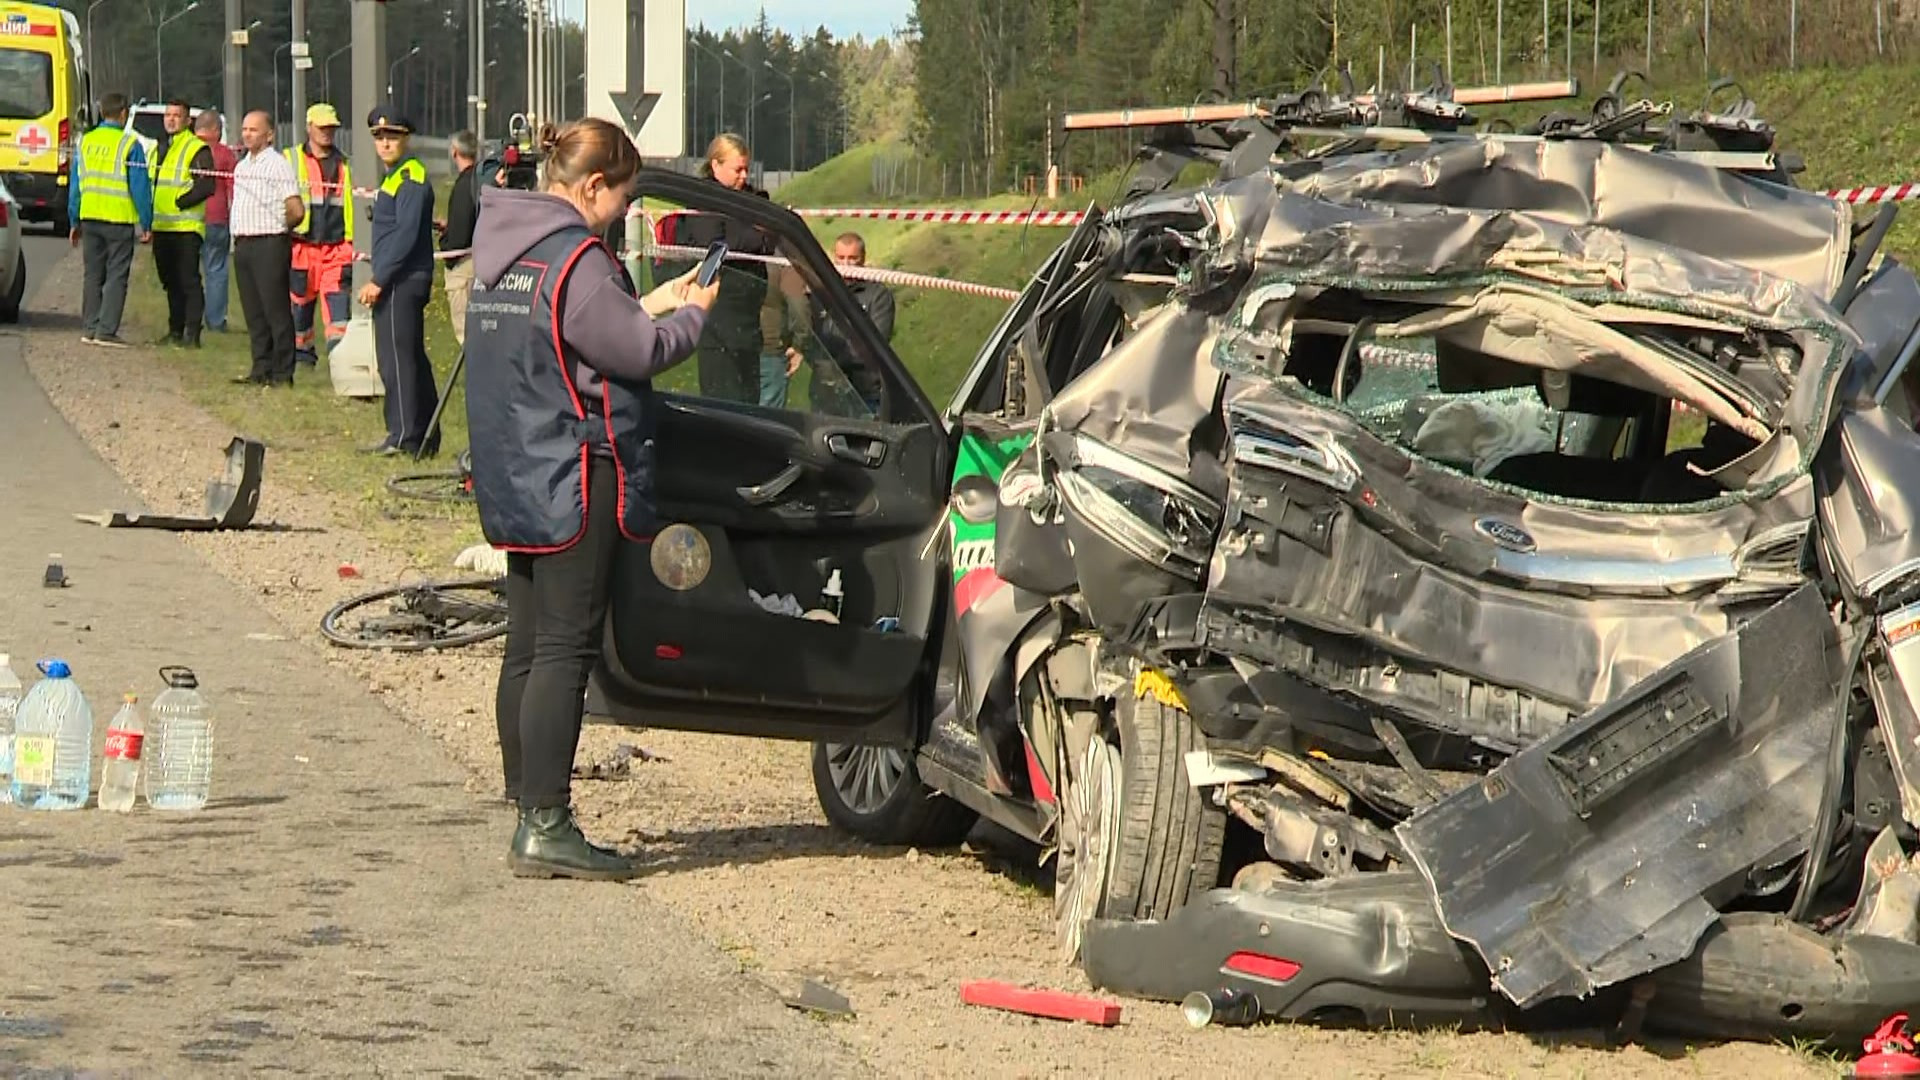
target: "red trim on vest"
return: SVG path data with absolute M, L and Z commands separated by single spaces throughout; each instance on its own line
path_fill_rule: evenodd
M 590 516 L 590 444 L 583 439 L 580 452 L 581 467 L 579 485 L 582 507 L 581 527 L 572 538 L 558 545 L 545 546 L 495 545 L 499 550 L 530 555 L 556 554 L 571 549 L 585 536 Z M 563 291 L 566 275 L 578 255 L 578 251 L 561 269 L 554 295 L 555 300 L 552 321 L 554 341 L 561 377 L 576 411 L 576 419 L 585 420 L 586 414 L 577 387 L 566 367 L 560 341 L 560 313 L 563 306 Z M 541 268 L 541 279 L 535 290 L 536 296 L 544 291 L 544 281 L 551 268 L 549 264 L 522 259 L 519 264 Z

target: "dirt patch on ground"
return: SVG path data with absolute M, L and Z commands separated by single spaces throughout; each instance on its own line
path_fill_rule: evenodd
M 1291 1025 L 1190 1033 L 1172 1006 L 1127 1001 L 1121 1027 L 1107 1030 L 1032 1020 L 960 1006 L 957 985 L 973 977 L 1084 991 L 1082 976 L 1054 959 L 1050 901 L 1031 873 L 1005 872 L 1006 854 L 897 852 L 859 846 L 830 832 L 812 797 L 804 745 L 594 727 L 582 742 L 580 766 L 611 760 L 623 742 L 648 751 L 622 778 L 579 782 L 576 798 L 584 826 L 598 837 L 638 845 L 658 867 L 637 884 L 754 971 L 816 975 L 849 997 L 858 1015 L 833 1027 L 878 1067 L 898 1075 L 1035 1076 L 1069 1072 L 1123 1076 L 1223 1075 L 1285 1063 L 1304 1076 L 1331 1076 L 1646 1077 L 1676 1075 L 1771 1077 L 1833 1075 L 1832 1060 L 1779 1047 L 1748 1045 L 1603 1049 L 1594 1037 L 1335 1032 Z M 290 638 L 310 643 L 407 719 L 436 736 L 470 772 L 473 792 L 496 792 L 500 785 L 491 703 L 499 642 L 444 656 L 385 656 L 332 649 L 316 630 L 325 609 L 355 592 L 420 576 L 408 560 L 339 524 L 353 517 L 342 501 L 303 482 L 298 449 L 269 447 L 260 517 L 286 529 L 191 537 L 188 542 L 219 572 L 259 596 Z M 63 413 L 155 512 L 196 512 L 233 429 L 193 405 L 175 366 L 212 361 L 206 354 L 103 351 L 78 344 L 72 313 L 78 291 L 78 259 L 53 268 L 25 332 L 29 365 Z M 362 579 L 342 580 L 341 563 L 357 565 Z M 608 926 L 606 933 L 647 933 L 646 926 Z M 313 377 L 296 394 L 328 393 Z M 274 409 L 274 394 L 261 390 L 260 409 Z

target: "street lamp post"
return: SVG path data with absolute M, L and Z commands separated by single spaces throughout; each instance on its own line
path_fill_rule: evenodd
M 724 73 L 724 60 L 714 51 L 701 44 L 690 35 L 686 40 L 690 45 L 718 61 L 721 67 L 719 74 L 718 117 L 718 128 L 724 130 L 727 125 L 727 116 L 725 108 L 725 101 L 726 81 Z
M 272 91 L 271 104 L 275 137 L 277 141 L 280 133 L 281 119 L 278 74 L 278 57 L 282 51 L 290 51 L 293 42 L 289 41 L 277 47 L 270 56 L 270 64 L 272 71 Z
M 332 104 L 330 68 L 332 63 L 339 56 L 349 53 L 352 48 L 352 41 L 329 54 L 323 64 L 323 91 Z
M 750 104 L 747 112 L 745 137 L 750 148 L 756 144 L 756 116 L 759 97 L 757 90 L 757 70 L 733 54 L 723 46 L 720 51 L 726 58 L 730 59 L 747 71 L 749 78 L 749 98 Z
M 197 8 L 202 0 L 192 0 L 186 6 L 171 16 L 161 19 L 156 27 L 156 75 L 158 96 L 164 101 L 164 72 L 162 60 L 162 46 L 165 27 L 170 23 L 179 19 Z
M 797 155 L 795 117 L 796 90 L 795 81 L 790 73 L 782 72 L 773 65 L 770 59 L 763 59 L 763 66 L 771 72 L 785 79 L 789 86 L 789 138 L 787 160 L 789 174 L 797 172 Z
M 96 9 L 107 0 L 92 0 L 86 11 L 86 28 L 85 47 L 88 54 L 87 59 L 90 71 L 97 70 L 100 60 L 96 47 L 93 29 L 93 16 Z M 91 112 L 91 103 L 89 103 L 89 112 Z
M 386 92 L 389 105 L 394 103 L 394 83 L 399 69 L 408 60 L 421 51 L 421 46 L 417 45 L 390 65 Z

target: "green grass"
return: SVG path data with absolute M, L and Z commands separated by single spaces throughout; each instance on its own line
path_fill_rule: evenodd
M 382 441 L 386 430 L 380 400 L 345 399 L 334 394 L 323 354 L 318 370 L 300 369 L 292 392 L 234 385 L 229 380 L 250 370 L 250 350 L 237 295 L 230 304 L 230 333 L 205 335 L 202 350 L 158 349 L 155 353 L 179 375 L 189 398 L 238 432 L 267 442 L 266 485 L 288 476 L 340 496 L 352 515 L 347 524 L 410 556 L 421 569 L 445 574 L 459 550 L 482 539 L 470 505 L 406 501 L 385 492 L 385 480 L 398 473 L 452 468 L 456 454 L 468 444 L 464 397 L 457 387 L 443 415 L 442 456 L 425 462 L 368 456 L 358 449 Z M 137 343 L 157 338 L 166 328 L 165 297 L 143 248 L 130 281 L 127 337 Z M 448 317 L 444 290 L 437 289 L 427 311 L 426 342 L 436 370 L 436 383 L 443 384 L 458 352 Z

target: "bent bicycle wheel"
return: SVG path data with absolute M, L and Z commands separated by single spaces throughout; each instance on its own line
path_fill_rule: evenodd
M 449 502 L 470 501 L 473 497 L 471 475 L 462 471 L 443 470 L 433 472 L 401 474 L 388 478 L 384 485 L 390 493 L 404 498 L 427 501 Z
M 322 619 L 321 632 L 331 643 L 348 648 L 411 652 L 463 647 L 501 636 L 507 629 L 507 612 L 503 582 L 498 577 L 458 581 L 428 582 L 388 588 L 354 597 L 333 607 Z

